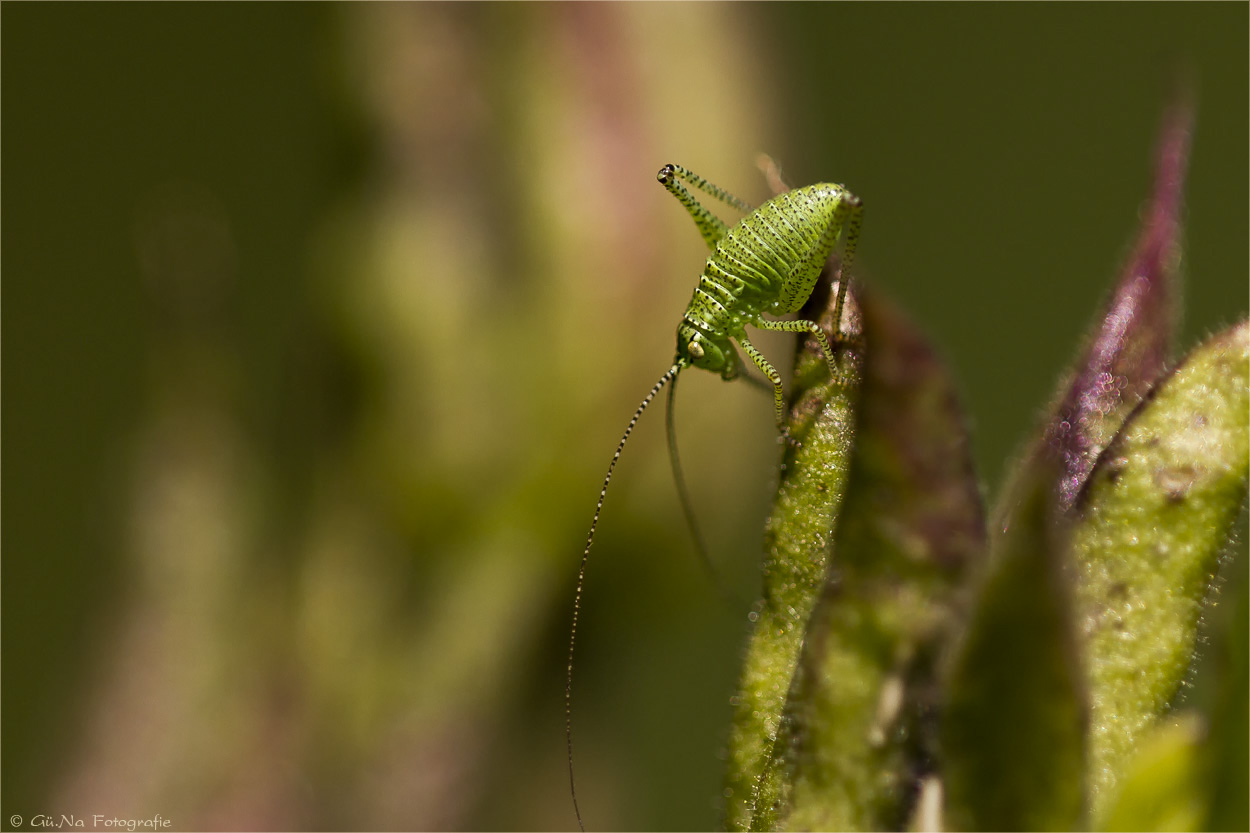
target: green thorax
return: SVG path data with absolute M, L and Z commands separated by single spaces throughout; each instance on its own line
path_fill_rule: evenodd
M 678 330 L 677 358 L 692 365 L 717 372 L 729 378 L 736 374 L 740 363 L 730 339 L 741 335 L 746 325 L 753 324 L 764 314 L 780 316 L 796 312 L 809 296 L 823 266 L 837 242 L 841 226 L 833 219 L 850 195 L 841 185 L 821 183 L 781 193 L 745 216 L 716 243 Z M 699 346 L 690 350 L 692 342 Z

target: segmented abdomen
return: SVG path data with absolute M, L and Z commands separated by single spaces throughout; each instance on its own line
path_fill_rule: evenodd
M 691 323 L 719 333 L 735 329 L 734 318 L 747 322 L 764 312 L 781 316 L 798 310 L 809 295 L 821 269 L 837 241 L 840 224 L 833 221 L 848 192 L 839 185 L 818 184 L 789 191 L 772 198 L 729 229 L 710 256 L 685 318 Z

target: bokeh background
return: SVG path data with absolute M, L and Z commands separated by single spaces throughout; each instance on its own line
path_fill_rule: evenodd
M 1189 183 L 1184 345 L 1239 317 L 1247 307 L 1248 16 L 1246 4 L 709 4 L 459 4 L 5 4 L 3 11 L 3 817 L 41 813 L 171 818 L 178 829 L 562 829 L 574 825 L 564 766 L 563 674 L 575 568 L 605 466 L 630 412 L 671 360 L 673 331 L 706 254 L 689 218 L 653 179 L 663 162 L 679 162 L 754 202 L 768 195 L 754 155 L 771 152 L 793 182 L 842 181 L 866 200 L 860 274 L 890 292 L 935 339 L 961 381 L 983 482 L 992 494 L 1126 254 L 1149 186 L 1155 129 L 1176 75 L 1193 78 L 1199 107 Z M 579 800 L 596 828 L 701 829 L 717 824 L 723 742 L 747 611 L 722 600 L 697 565 L 674 498 L 659 407 L 641 424 L 617 472 L 591 562 L 575 673 Z M 768 396 L 699 373 L 683 377 L 678 426 L 695 504 L 720 571 L 740 594 L 751 595 L 778 450 Z M 761 338 L 781 366 L 791 343 Z

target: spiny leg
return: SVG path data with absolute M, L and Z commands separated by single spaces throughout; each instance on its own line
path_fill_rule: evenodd
M 745 368 L 738 376 L 743 382 L 747 383 L 756 389 L 771 395 L 773 391 L 773 386 L 770 382 L 760 378 L 751 373 L 745 371 Z
M 671 168 L 674 175 L 707 194 L 745 213 L 750 213 L 754 207 L 723 189 L 707 181 L 693 172 L 678 165 L 670 164 L 665 168 Z
M 711 250 L 727 232 L 727 225 L 707 209 L 681 184 L 680 179 L 685 179 L 697 188 L 741 210 L 749 212 L 751 208 L 744 202 L 679 166 L 670 164 L 665 166 L 657 173 L 657 180 L 682 203 L 694 221 L 701 235 Z
M 615 466 L 630 435 L 645 410 L 664 386 L 674 380 L 679 372 L 687 366 L 684 362 L 678 362 L 671 367 L 656 383 L 639 405 L 629 423 L 618 445 L 609 465 L 598 500 L 579 567 L 570 633 L 565 698 L 566 722 L 566 734 L 570 788 L 579 828 L 584 829 L 576 797 L 574 775 L 572 729 L 572 691 L 574 650 L 580 611 L 580 603 L 584 588 L 587 563 L 597 525 Z
M 807 320 L 798 320 L 776 321 L 761 318 L 754 322 L 755 326 L 763 330 L 798 333 L 809 333 L 815 337 L 825 358 L 830 371 L 831 377 L 835 382 L 845 383 L 845 376 L 839 372 L 831 345 L 823 329 L 818 323 Z
M 667 165 L 657 173 L 657 180 L 681 202 L 693 219 L 701 235 L 710 249 L 714 249 L 716 245 L 727 232 L 727 227 L 725 223 L 706 209 L 676 178 L 673 165 Z
M 735 338 L 753 362 L 765 375 L 771 381 L 774 391 L 776 423 L 780 432 L 788 441 L 793 442 L 785 423 L 785 414 L 786 410 L 783 384 L 779 373 L 755 347 L 742 335 Z

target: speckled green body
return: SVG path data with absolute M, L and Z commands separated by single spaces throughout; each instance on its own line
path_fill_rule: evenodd
M 719 371 L 731 377 L 738 371 L 728 339 L 742 339 L 746 326 L 768 327 L 763 315 L 781 316 L 797 312 L 811 293 L 821 270 L 837 242 L 852 197 L 841 185 L 817 184 L 780 194 L 750 213 L 721 237 L 708 260 L 679 329 L 678 354 L 697 366 Z M 692 357 L 689 344 L 712 342 L 712 347 L 703 346 L 704 357 Z
M 834 353 L 822 329 L 814 322 L 802 320 L 776 321 L 763 316 L 784 316 L 798 311 L 810 296 L 821 271 L 845 231 L 842 271 L 849 274 L 862 217 L 861 200 L 839 184 L 823 183 L 783 192 L 746 214 L 736 225 L 728 227 L 699 203 L 681 183 L 681 179 L 740 209 L 746 204 L 677 165 L 665 165 L 656 177 L 687 208 L 712 252 L 677 331 L 676 367 L 700 367 L 731 379 L 738 375 L 743 365 L 734 347 L 735 341 L 774 386 L 777 424 L 785 434 L 785 400 L 780 375 L 745 336 L 747 325 L 760 329 L 811 334 L 817 339 L 831 372 L 837 374 Z M 839 320 L 848 282 L 840 280 L 833 320 Z

